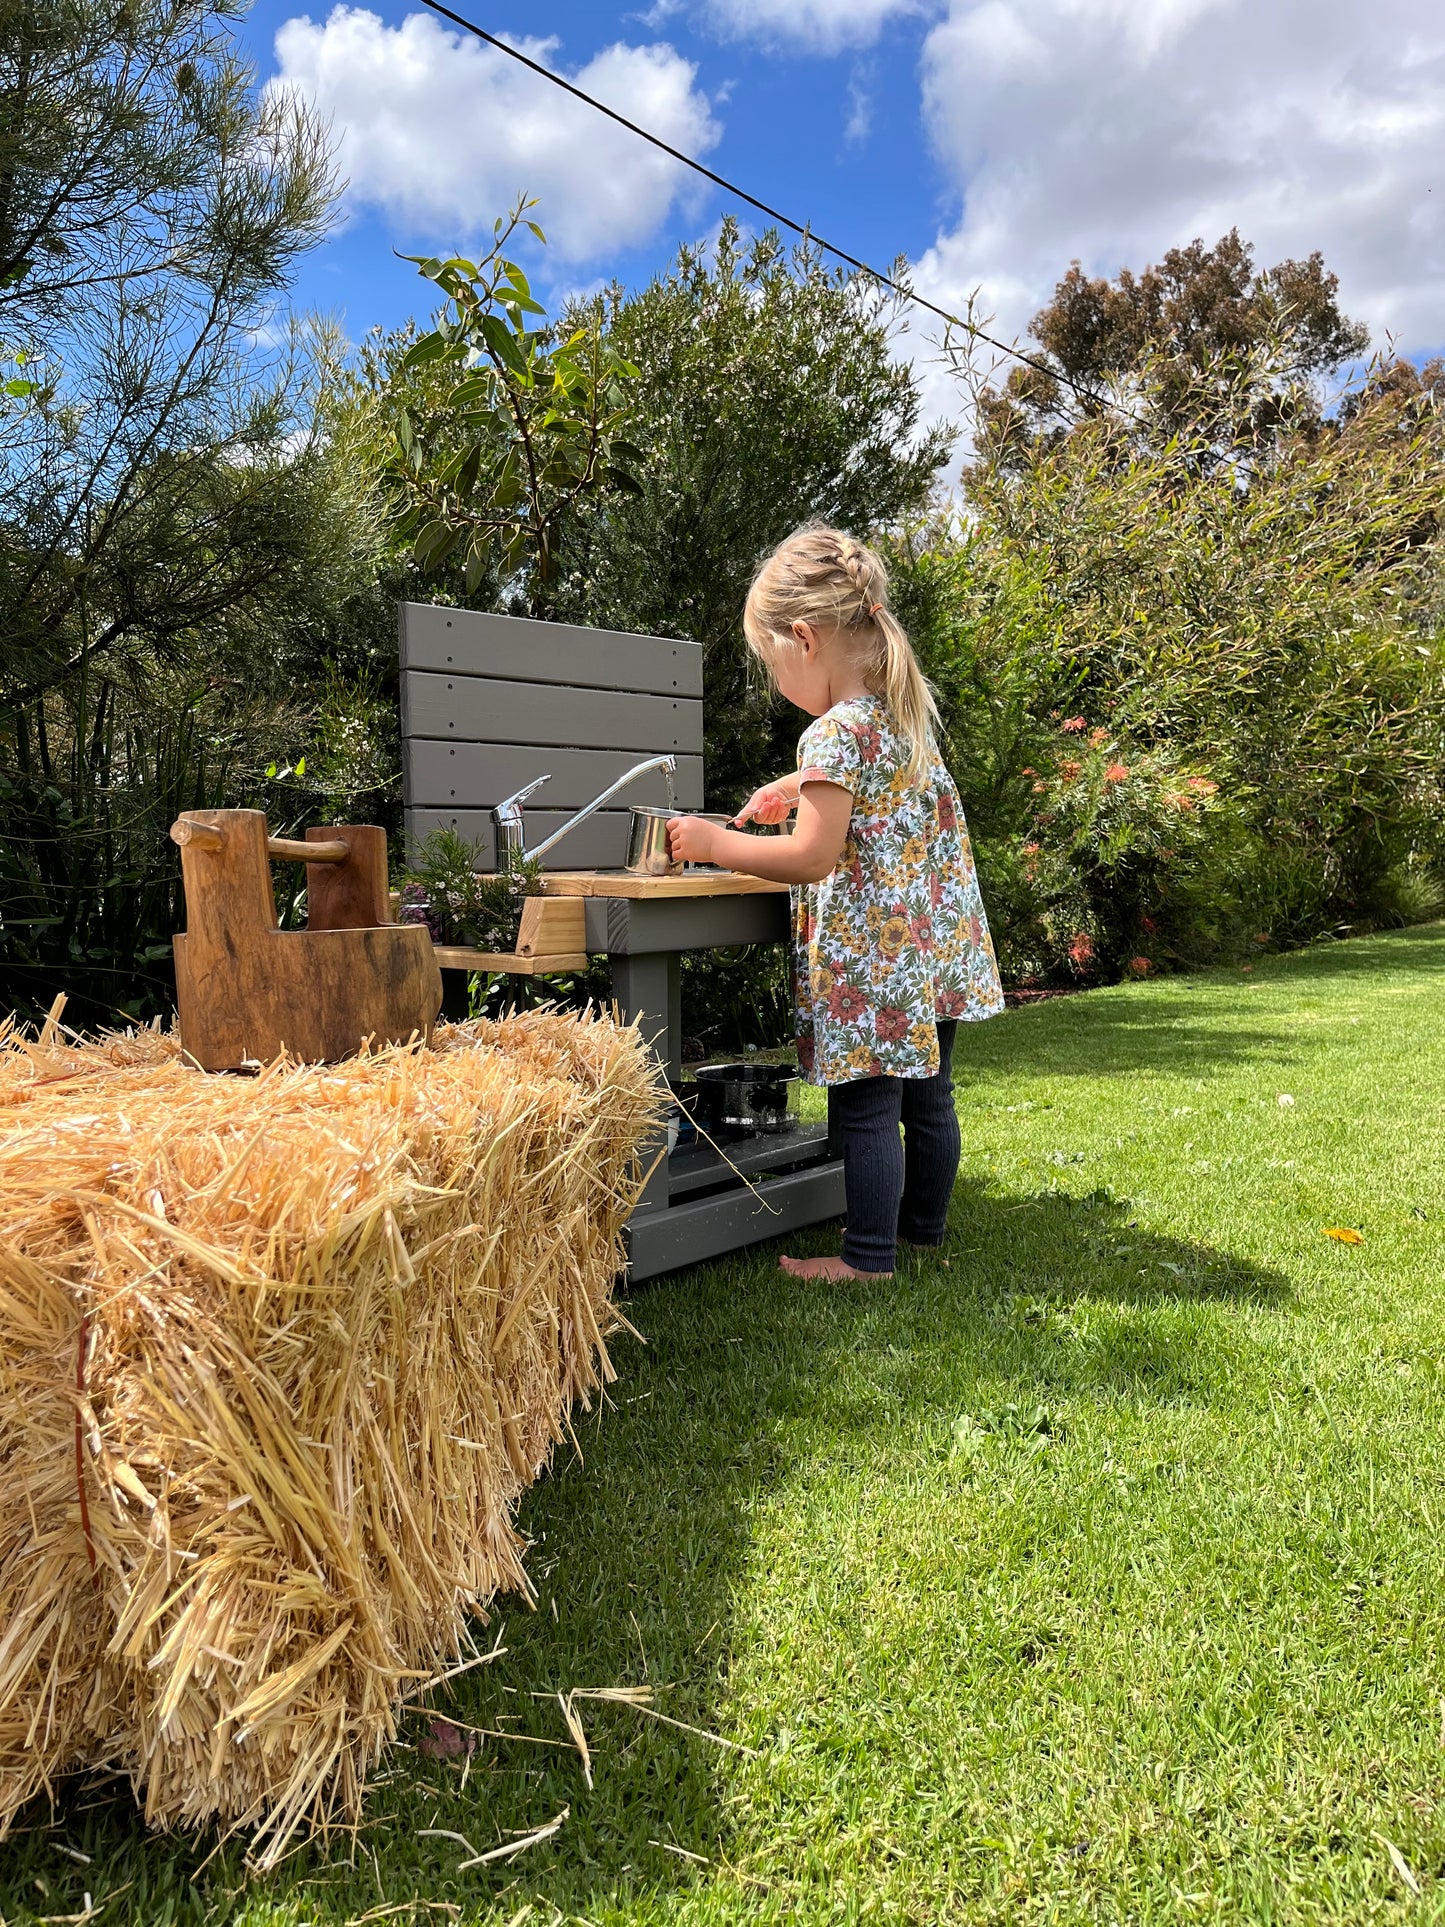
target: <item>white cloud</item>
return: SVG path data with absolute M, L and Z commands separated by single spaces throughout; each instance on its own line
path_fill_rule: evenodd
M 845 138 L 850 145 L 865 142 L 870 132 L 873 120 L 873 102 L 868 75 L 856 67 L 849 81 L 850 114 L 845 127 Z
M 269 86 L 296 88 L 333 119 L 351 202 L 380 208 L 415 241 L 457 246 L 483 232 L 522 190 L 540 199 L 539 217 L 559 258 L 589 262 L 653 236 L 676 200 L 693 197 L 693 178 L 666 156 L 497 51 L 443 27 L 430 15 L 411 14 L 395 29 L 366 9 L 339 4 L 321 25 L 304 16 L 285 21 L 275 38 L 278 74 Z M 669 45 L 630 46 L 619 42 L 566 77 L 688 154 L 699 155 L 714 146 L 721 132 L 694 83 L 696 69 Z M 557 42 L 528 39 L 517 43 L 533 58 L 555 66 Z
M 937 0 L 707 0 L 705 15 L 719 29 L 734 36 L 774 41 L 795 41 L 812 50 L 827 53 L 873 41 L 890 18 L 937 13 Z
M 1445 340 L 1445 13 L 1436 0 L 1117 0 L 951 0 L 949 17 L 930 30 L 924 49 L 924 107 L 935 148 L 962 201 L 962 215 L 918 264 L 919 291 L 955 308 L 975 289 L 1005 339 L 1019 338 L 1073 257 L 1103 275 L 1156 260 L 1168 247 L 1238 227 L 1262 266 L 1319 249 L 1340 280 L 1345 312 L 1366 321 L 1379 345 L 1389 331 L 1406 352 L 1438 348 Z

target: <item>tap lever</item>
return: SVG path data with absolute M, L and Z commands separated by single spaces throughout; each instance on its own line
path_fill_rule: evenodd
M 509 820 L 520 817 L 521 807 L 534 792 L 551 779 L 550 772 L 537 777 L 513 794 L 495 806 L 497 814 Z
M 524 803 L 535 791 L 551 779 L 549 773 L 544 773 L 492 808 L 491 812 L 496 836 L 495 860 L 498 871 L 510 869 L 526 857 L 525 840 Z

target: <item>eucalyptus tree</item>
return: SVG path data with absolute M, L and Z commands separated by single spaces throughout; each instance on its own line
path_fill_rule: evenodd
M 1157 448 L 1181 436 L 1210 464 L 1266 461 L 1282 437 L 1319 430 L 1323 416 L 1320 386 L 1367 352 L 1368 330 L 1341 310 L 1338 279 L 1318 253 L 1258 268 L 1251 245 L 1234 228 L 1209 247 L 1198 238 L 1137 273 L 1126 267 L 1112 279 L 1089 275 L 1076 260 L 1059 281 L 1050 300 L 1030 321 L 1030 359 L 1015 363 L 1000 386 L 978 363 L 975 344 L 959 331 L 949 341 L 956 368 L 972 395 L 976 460 L 965 479 L 987 468 L 1019 473 L 1039 450 L 1058 445 L 1075 427 L 1104 416 L 1126 423 L 1136 446 Z

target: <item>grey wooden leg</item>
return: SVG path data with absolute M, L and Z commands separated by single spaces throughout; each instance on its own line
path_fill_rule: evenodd
M 680 958 L 677 953 L 653 952 L 632 955 L 615 955 L 611 958 L 613 990 L 625 1023 L 638 1020 L 641 1033 L 660 1057 L 670 1081 L 680 1078 Z M 669 1201 L 669 1173 L 664 1136 L 660 1135 L 645 1146 L 642 1154 L 645 1166 L 657 1163 L 636 1207 L 636 1215 L 667 1209 Z
M 680 958 L 677 953 L 656 952 L 631 955 L 614 955 L 611 959 L 613 990 L 625 1023 L 639 1018 L 641 1033 L 660 1056 L 670 1080 L 677 1081 L 681 1075 L 681 1017 Z

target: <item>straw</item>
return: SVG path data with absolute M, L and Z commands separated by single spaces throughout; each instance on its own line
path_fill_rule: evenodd
M 357 1819 L 365 1781 L 419 1683 L 477 1661 L 466 1623 L 501 1591 L 530 1592 L 512 1512 L 581 1404 L 614 1375 L 606 1347 L 624 1223 L 639 1189 L 638 1147 L 663 1113 L 654 1062 L 635 1033 L 605 1019 L 543 1011 L 438 1030 L 434 1046 L 392 1049 L 329 1067 L 270 1066 L 255 1077 L 205 1076 L 159 1031 L 72 1041 L 55 1013 L 37 1038 L 0 1024 L 0 1833 L 30 1799 L 82 1765 L 126 1771 L 151 1824 L 253 1828 L 255 1861 L 272 1866 L 301 1831 Z

